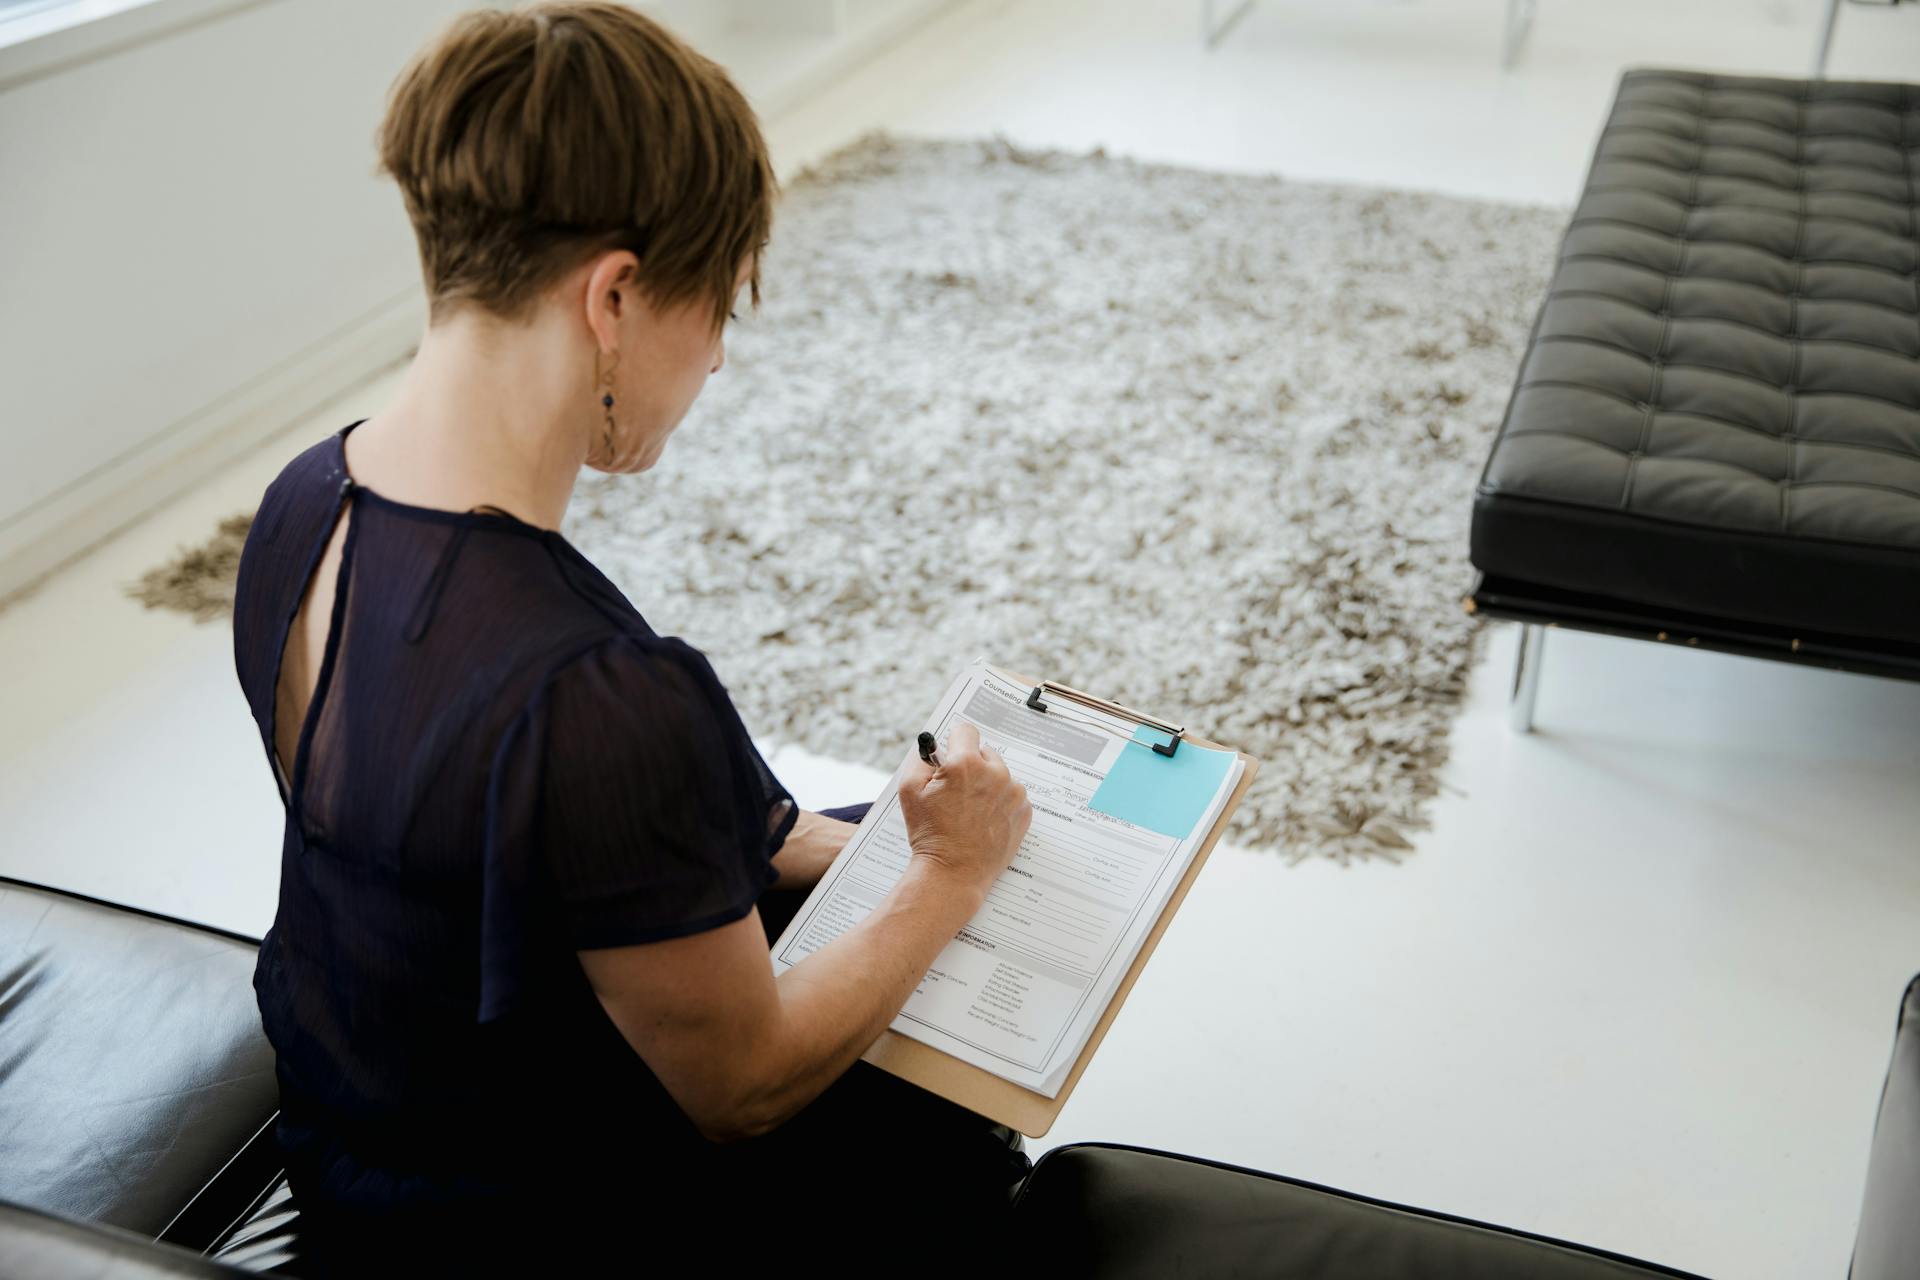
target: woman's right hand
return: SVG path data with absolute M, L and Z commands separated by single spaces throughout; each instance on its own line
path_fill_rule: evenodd
M 656 942 L 578 951 L 579 962 L 608 1016 L 702 1133 L 717 1140 L 751 1137 L 771 1130 L 816 1097 L 876 1039 L 899 1012 L 938 955 L 977 911 L 993 879 L 1010 863 L 1032 819 L 1025 788 L 1014 782 L 998 752 L 982 746 L 974 726 L 962 724 L 950 735 L 937 770 L 914 757 L 902 776 L 899 793 L 912 851 L 911 866 L 879 906 L 775 979 L 758 913 L 688 936 Z
M 1024 786 L 1014 781 L 1002 756 L 990 746 L 982 745 L 976 726 L 963 720 L 954 728 L 940 753 L 938 769 L 914 756 L 901 779 L 899 796 L 913 857 L 935 863 L 981 894 L 1011 862 L 1030 824 L 1033 812 Z

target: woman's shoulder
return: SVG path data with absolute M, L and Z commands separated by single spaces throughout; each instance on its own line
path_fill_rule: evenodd
M 603 732 L 625 729 L 651 734 L 683 732 L 695 723 L 737 723 L 726 691 L 705 655 L 681 638 L 616 627 L 579 644 L 549 667 L 530 701 L 552 719 L 590 718 L 600 723 Z
M 255 515 L 251 534 L 263 542 L 277 542 L 290 521 L 330 522 L 350 484 L 345 465 L 342 443 L 345 432 L 335 432 L 310 445 L 290 460 L 267 486 Z
M 236 662 L 241 680 L 252 703 L 267 695 L 278 656 L 276 648 L 282 624 L 299 602 L 319 548 L 330 531 L 343 499 L 342 484 L 346 477 L 336 434 L 309 447 L 286 464 L 264 492 L 250 524 L 236 574 L 233 609 Z
M 290 460 L 267 487 L 251 520 L 238 571 L 236 621 L 240 623 L 246 600 L 257 600 L 272 614 L 281 606 L 273 589 L 276 584 L 283 590 L 304 590 L 306 562 L 317 542 L 330 532 L 351 484 L 345 468 L 340 434 L 333 434 L 315 443 Z M 291 575 L 298 575 L 298 582 L 284 581 Z

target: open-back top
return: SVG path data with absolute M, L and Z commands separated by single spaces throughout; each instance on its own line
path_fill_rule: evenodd
M 289 630 L 338 519 L 348 520 L 324 659 L 282 790 L 286 811 L 277 917 L 262 947 L 254 981 L 284 1096 L 280 1133 L 305 1211 L 379 1214 L 395 1206 L 517 1196 L 577 1176 L 604 1176 L 595 1154 L 655 1168 L 699 1147 L 698 1134 L 603 1013 L 574 952 L 679 937 L 743 918 L 775 875 L 769 863 L 794 821 L 792 799 L 768 771 L 706 659 L 681 641 L 656 635 L 618 589 L 560 536 L 503 514 L 456 513 L 395 503 L 352 481 L 344 457 L 348 428 L 298 456 L 268 489 L 245 546 L 234 605 L 236 670 L 273 766 L 275 688 Z

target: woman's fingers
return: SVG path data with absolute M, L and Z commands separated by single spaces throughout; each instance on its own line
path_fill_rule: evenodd
M 977 756 L 981 765 L 993 776 L 1010 777 L 1010 771 L 999 751 L 991 745 L 982 741 L 977 727 L 970 722 L 961 720 L 950 733 L 943 761 L 956 764 L 970 756 Z
M 970 721 L 961 720 L 949 734 L 943 759 L 975 753 L 980 750 L 980 736 L 978 730 Z
M 999 751 L 990 744 L 983 743 L 979 748 L 979 752 L 983 760 L 995 774 L 1010 776 L 1010 771 Z
M 931 854 L 985 881 L 1002 871 L 1014 856 L 1032 818 L 1025 788 L 1013 781 L 1001 753 L 982 740 L 977 726 L 962 720 L 954 724 L 941 751 L 941 769 L 924 775 L 918 762 L 911 763 L 905 781 L 919 785 L 903 785 L 900 795 L 911 847 L 916 854 Z
M 977 755 L 980 761 L 993 774 L 1010 776 L 1010 772 L 1000 752 L 990 744 L 982 742 L 978 729 L 973 723 L 962 720 L 951 731 L 942 758 L 948 764 L 956 763 L 972 755 Z

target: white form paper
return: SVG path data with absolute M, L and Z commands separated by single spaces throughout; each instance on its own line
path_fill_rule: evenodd
M 892 1025 L 893 1029 L 1045 1096 L 1055 1097 L 1151 928 L 1245 768 L 1236 758 L 1201 819 L 1184 839 L 1163 835 L 1088 807 L 1089 801 L 1138 725 L 1075 702 L 1070 715 L 1037 712 L 1024 705 L 1028 689 L 980 662 L 952 683 L 926 727 L 944 745 L 954 725 L 967 719 L 1004 757 L 1014 778 L 1026 786 L 1035 817 L 1012 863 L 990 889 L 984 907 L 941 952 Z M 898 881 L 910 857 L 896 775 L 772 950 L 776 973 L 790 967 L 859 922 Z M 1184 741 L 1178 750 L 1207 750 Z

